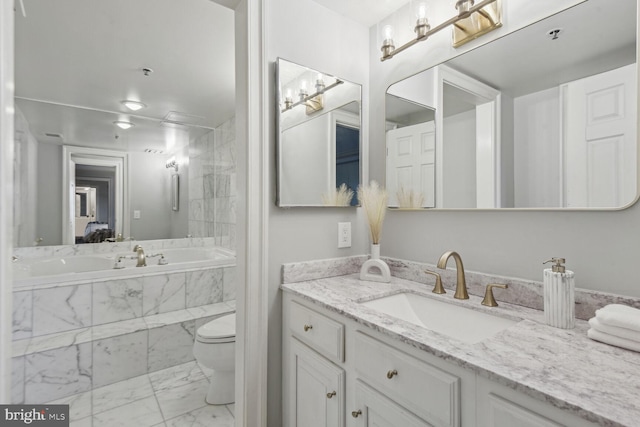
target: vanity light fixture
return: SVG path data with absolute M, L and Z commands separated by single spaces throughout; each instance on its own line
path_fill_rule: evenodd
M 333 83 L 327 86 L 325 85 L 324 78 L 321 74 L 318 73 L 315 84 L 316 91 L 309 95 L 306 82 L 303 81 L 298 92 L 299 99 L 300 100 L 294 103 L 291 89 L 287 89 L 282 103 L 285 107 L 280 111 L 283 113 L 294 108 L 299 105 L 306 105 L 306 114 L 308 115 L 323 109 L 324 103 L 324 94 L 335 87 L 336 87 L 344 82 L 338 79 Z
M 128 100 L 124 100 L 120 102 L 130 110 L 135 111 L 137 111 L 141 109 L 146 107 L 146 104 L 143 103 L 138 101 Z
M 421 41 L 427 40 L 431 36 L 451 25 L 453 36 L 453 47 L 458 47 L 495 29 L 502 26 L 501 0 L 483 0 L 477 3 L 473 0 L 457 0 L 455 6 L 457 10 L 457 15 L 432 28 L 428 22 L 426 2 L 422 0 L 411 0 L 411 7 L 415 20 L 414 30 L 416 37 L 396 49 L 393 39 L 394 31 L 392 25 L 383 25 L 382 30 L 382 37 L 383 41 L 381 47 L 382 54 L 381 61 L 389 59 Z
M 118 120 L 120 121 L 114 121 L 113 123 L 123 130 L 125 130 L 129 129 L 134 126 L 134 124 L 130 122 L 126 121 L 122 121 Z

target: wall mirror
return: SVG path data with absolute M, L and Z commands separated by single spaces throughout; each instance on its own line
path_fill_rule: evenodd
M 355 193 L 361 181 L 361 85 L 278 58 L 276 65 L 278 126 L 277 135 L 277 155 L 278 163 L 277 186 L 277 205 L 281 207 L 312 206 L 356 206 L 357 200 Z
M 219 152 L 219 129 L 236 129 L 232 123 L 235 112 L 234 12 L 209 0 L 191 0 L 188 9 L 171 0 L 140 0 L 132 3 L 126 0 L 31 0 L 25 3 L 25 14 L 18 8 L 15 15 L 16 176 L 14 246 L 54 245 L 84 242 L 88 225 L 138 240 L 195 237 L 213 237 L 216 199 L 229 196 L 229 177 L 235 164 L 235 151 Z M 223 173 L 227 187 L 215 184 Z M 223 143 L 229 145 L 229 137 L 225 134 Z
M 387 185 L 391 207 L 418 208 L 574 208 L 613 209 L 628 206 L 636 200 L 638 182 L 636 31 L 636 1 L 588 0 L 564 11 L 391 85 L 386 95 Z

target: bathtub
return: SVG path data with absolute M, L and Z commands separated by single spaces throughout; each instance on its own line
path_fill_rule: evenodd
M 179 270 L 187 270 L 207 268 L 218 266 L 235 265 L 236 261 L 235 253 L 227 249 L 215 247 L 192 247 L 188 248 L 178 248 L 162 249 L 145 251 L 147 266 L 143 267 L 136 267 L 136 254 L 132 252 L 125 252 L 89 255 L 80 255 L 74 256 L 19 259 L 13 263 L 14 288 L 34 288 L 56 286 L 68 283 L 90 280 L 106 280 L 117 277 L 159 274 Z M 122 264 L 125 268 L 114 268 L 119 257 L 124 257 Z M 163 255 L 166 264 L 162 265 L 158 263 Z

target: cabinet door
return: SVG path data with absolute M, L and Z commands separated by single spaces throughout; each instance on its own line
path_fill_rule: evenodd
M 358 380 L 356 383 L 356 408 L 351 412 L 352 426 L 363 427 L 428 427 L 432 426 L 426 422 L 384 396 L 378 393 L 365 384 Z
M 345 398 L 344 394 L 345 386 L 345 375 L 344 371 L 295 339 L 291 338 L 290 370 L 289 375 L 291 397 L 284 396 L 292 400 L 288 406 L 289 413 L 285 415 L 288 419 L 288 425 L 292 427 L 343 427 L 345 418 L 344 414 Z

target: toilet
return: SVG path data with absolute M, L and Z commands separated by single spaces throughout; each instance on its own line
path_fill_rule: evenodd
M 214 371 L 210 379 L 210 385 L 205 399 L 208 404 L 218 405 L 234 403 L 235 390 L 235 346 L 236 324 L 236 314 L 232 313 L 217 318 L 199 327 L 197 331 L 193 350 L 194 356 L 198 363 Z

